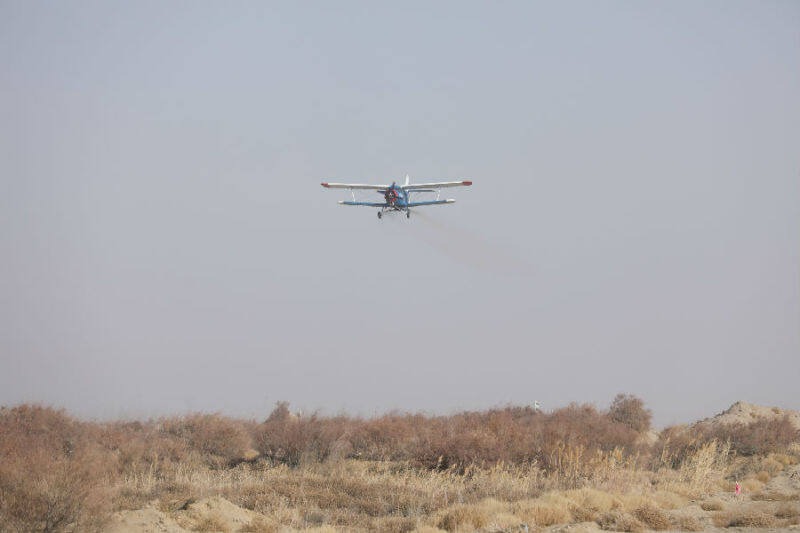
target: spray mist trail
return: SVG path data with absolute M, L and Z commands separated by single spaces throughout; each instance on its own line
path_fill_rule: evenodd
M 423 222 L 415 234 L 428 245 L 462 265 L 487 272 L 503 274 L 525 274 L 532 272 L 532 267 L 523 260 L 500 245 L 493 243 L 478 235 L 468 230 L 447 224 L 435 216 L 423 210 L 413 211 L 412 220 Z

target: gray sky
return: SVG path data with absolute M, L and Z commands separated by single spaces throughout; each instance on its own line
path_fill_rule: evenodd
M 0 404 L 39 401 L 92 417 L 146 416 L 200 410 L 262 418 L 279 399 L 305 409 L 370 415 L 394 408 L 442 413 L 539 400 L 546 410 L 577 400 L 605 407 L 618 391 L 640 395 L 662 425 L 712 415 L 738 400 L 799 409 L 800 400 L 800 4 L 793 2 L 449 2 L 390 3 L 2 2 L 0 10 Z M 374 210 L 336 206 L 347 193 L 320 188 L 322 180 L 390 182 L 409 173 L 413 180 L 472 178 L 475 186 L 451 191 L 457 204 L 378 222 Z

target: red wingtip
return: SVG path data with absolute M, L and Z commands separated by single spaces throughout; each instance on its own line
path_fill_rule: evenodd
M 324 182 L 320 184 L 323 185 L 321 186 L 328 188 L 329 186 L 330 185 L 326 182 Z
M 466 186 L 470 186 L 474 183 L 473 182 L 469 180 L 464 180 L 466 181 L 462 181 L 462 184 Z

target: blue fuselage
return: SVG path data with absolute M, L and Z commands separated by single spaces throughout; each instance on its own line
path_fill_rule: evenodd
M 377 191 L 379 194 L 383 194 L 385 200 L 388 207 L 400 210 L 407 209 L 408 203 L 409 203 L 408 192 L 402 188 L 397 186 L 395 182 L 387 189 Z

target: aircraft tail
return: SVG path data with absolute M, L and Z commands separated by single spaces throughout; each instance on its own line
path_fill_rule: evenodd
M 407 173 L 405 177 L 405 182 L 404 186 L 408 186 L 410 183 L 410 177 Z

